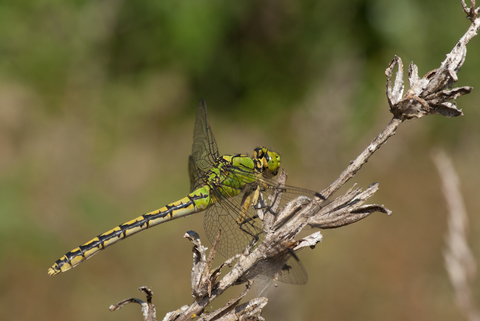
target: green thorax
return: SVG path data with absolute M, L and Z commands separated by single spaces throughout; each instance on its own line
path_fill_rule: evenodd
M 263 147 L 255 148 L 253 158 L 243 154 L 229 155 L 224 155 L 217 158 L 214 165 L 206 174 L 206 183 L 212 189 L 216 190 L 220 197 L 232 197 L 240 194 L 245 187 L 256 182 L 263 177 L 272 177 L 277 174 L 280 163 L 280 156 L 274 152 L 269 151 Z

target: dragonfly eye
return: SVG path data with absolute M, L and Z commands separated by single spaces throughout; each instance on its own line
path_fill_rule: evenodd
M 253 158 L 260 160 L 262 164 L 264 173 L 266 173 L 276 175 L 280 166 L 280 156 L 276 153 L 268 150 L 267 148 L 263 147 L 258 147 L 254 149 L 254 153 Z
M 269 165 L 271 161 L 271 157 L 269 152 L 267 152 L 265 156 L 265 158 L 268 164 L 269 162 Z
M 270 151 L 266 151 L 265 156 L 265 160 L 268 165 L 268 170 L 274 175 L 276 175 L 278 173 L 278 169 L 280 168 L 281 161 L 280 163 L 280 157 L 277 153 Z

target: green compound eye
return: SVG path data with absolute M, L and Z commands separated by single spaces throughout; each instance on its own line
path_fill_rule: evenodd
M 253 158 L 260 160 L 262 164 L 264 171 L 267 170 L 269 172 L 264 174 L 273 174 L 273 176 L 277 174 L 280 166 L 280 156 L 276 152 L 270 151 L 267 148 L 263 147 L 258 147 L 254 149 L 254 153 Z
M 280 159 L 280 155 L 274 152 L 270 151 L 267 150 L 265 155 L 266 161 L 267 159 L 268 167 L 269 171 L 273 173 L 275 175 L 277 174 L 281 164 Z

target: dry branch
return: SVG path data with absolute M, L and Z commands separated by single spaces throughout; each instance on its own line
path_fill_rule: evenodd
M 263 220 L 264 240 L 255 248 L 246 249 L 245 252 L 230 259 L 212 271 L 211 266 L 214 254 L 215 244 L 208 259 L 196 232 L 187 232 L 187 237 L 194 245 L 194 261 L 192 271 L 192 292 L 194 299 L 193 303 L 167 315 L 164 320 L 189 320 L 193 317 L 198 317 L 202 320 L 262 320 L 260 313 L 267 302 L 266 298 L 258 298 L 241 305 L 237 305 L 251 287 L 252 279 L 259 274 L 265 274 L 274 279 L 282 277 L 282 268 L 288 258 L 295 257 L 294 252 L 305 247 L 313 247 L 323 238 L 318 231 L 300 240 L 294 238 L 307 226 L 315 228 L 336 228 L 357 222 L 375 212 L 391 214 L 391 211 L 382 205 L 364 204 L 378 189 L 378 184 L 374 183 L 364 190 L 359 187 L 353 187 L 344 194 L 332 200 L 331 196 L 342 187 L 395 132 L 402 122 L 409 119 L 417 119 L 429 115 L 442 115 L 448 117 L 463 115 L 462 111 L 456 108 L 455 99 L 472 91 L 471 87 L 450 88 L 458 79 L 457 74 L 465 59 L 467 43 L 476 35 L 480 27 L 479 8 L 475 8 L 475 2 L 468 8 L 462 0 L 462 5 L 472 23 L 466 32 L 439 67 L 420 78 L 417 66 L 411 62 L 408 71 L 409 89 L 404 95 L 403 74 L 403 63 L 399 57 L 395 57 L 386 70 L 387 82 L 386 90 L 387 98 L 393 118 L 384 129 L 367 147 L 341 174 L 334 182 L 320 193 L 322 197 L 316 197 L 312 200 L 305 197 L 299 197 L 277 211 L 278 204 L 273 204 L 274 211 L 258 210 L 258 214 Z M 230 301 L 223 307 L 209 314 L 204 314 L 204 309 L 209 305 L 228 288 L 243 283 L 248 285 L 239 297 Z M 222 268 L 233 263 L 232 269 L 223 278 L 219 279 Z M 283 170 L 278 179 L 278 185 L 285 185 L 286 175 Z M 396 79 L 392 82 L 394 68 L 397 67 Z

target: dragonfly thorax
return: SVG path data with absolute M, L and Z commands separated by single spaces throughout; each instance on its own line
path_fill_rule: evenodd
M 263 174 L 268 177 L 272 177 L 277 175 L 281 163 L 280 160 L 280 155 L 275 152 L 271 151 L 264 147 L 258 147 L 254 149 L 253 158 L 261 162 L 263 170 Z

